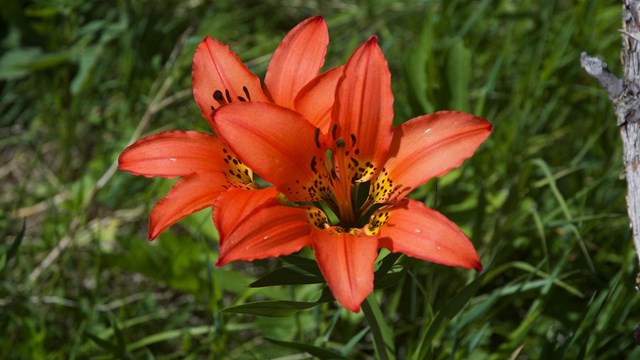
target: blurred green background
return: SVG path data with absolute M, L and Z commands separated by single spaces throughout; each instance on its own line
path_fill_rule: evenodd
M 249 283 L 284 264 L 281 259 L 232 264 L 216 270 L 217 237 L 207 210 L 188 217 L 152 243 L 146 241 L 147 214 L 173 182 L 143 178 L 115 171 L 114 160 L 132 139 L 173 128 L 209 131 L 191 95 L 191 61 L 196 46 L 207 34 L 230 45 L 256 74 L 263 75 L 271 53 L 288 30 L 304 18 L 318 14 L 326 18 L 331 36 L 326 69 L 344 62 L 354 48 L 372 34 L 378 35 L 392 72 L 397 123 L 439 109 L 465 110 L 489 119 L 496 128 L 488 141 L 459 169 L 418 189 L 413 195 L 447 215 L 464 229 L 478 249 L 485 268 L 484 274 L 417 261 L 402 261 L 391 270 L 404 275 L 375 294 L 384 318 L 391 325 L 397 358 L 484 359 L 594 358 L 599 359 L 640 358 L 633 334 L 640 318 L 635 281 L 637 262 L 627 221 L 619 133 L 606 93 L 578 65 L 581 50 L 603 58 L 619 74 L 621 4 L 614 0 L 374 1 L 224 1 L 165 1 L 3 0 L 0 9 L 0 184 L 0 359 L 138 358 L 295 359 L 332 356 L 362 359 L 375 357 L 371 324 L 361 314 L 351 314 L 330 302 L 279 319 L 220 311 L 224 308 L 260 300 L 316 301 L 321 285 L 250 288 Z

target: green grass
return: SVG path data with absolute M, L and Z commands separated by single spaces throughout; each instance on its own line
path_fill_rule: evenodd
M 79 0 L 34 1 L 5 0 L 0 10 L 0 151 L 3 160 L 0 169 L 0 359 L 135 358 L 294 359 L 305 352 L 326 358 L 328 350 L 353 359 L 386 357 L 378 341 L 389 338 L 394 347 L 389 357 L 446 359 L 637 358 L 640 352 L 633 339 L 640 311 L 635 284 L 637 262 L 626 215 L 619 132 L 607 96 L 579 67 L 579 53 L 584 50 L 605 60 L 619 74 L 620 2 L 596 0 L 392 1 L 144 1 L 90 2 Z M 392 72 L 397 123 L 427 112 L 451 108 L 473 112 L 490 120 L 496 128 L 487 143 L 459 169 L 413 193 L 458 223 L 475 243 L 485 267 L 483 274 L 400 257 L 393 271 L 404 270 L 367 301 L 372 318 L 350 313 L 329 301 L 278 319 L 221 310 L 257 301 L 284 300 L 305 303 L 321 299 L 321 285 L 249 287 L 252 282 L 284 264 L 299 273 L 306 265 L 295 259 L 236 263 L 216 269 L 217 238 L 208 210 L 188 217 L 151 244 L 145 240 L 150 207 L 169 189 L 170 181 L 141 178 L 113 170 L 115 158 L 132 139 L 169 129 L 208 130 L 190 93 L 191 61 L 196 44 L 208 34 L 230 45 L 255 72 L 263 75 L 271 53 L 289 29 L 304 18 L 317 14 L 325 16 L 332 36 L 326 67 L 341 64 L 356 46 L 373 34 L 378 34 Z

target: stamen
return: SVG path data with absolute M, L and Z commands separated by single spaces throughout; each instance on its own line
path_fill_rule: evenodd
M 316 164 L 317 165 L 316 157 L 314 156 L 311 161 L 310 166 L 312 172 L 317 174 Z
M 317 148 L 320 148 L 319 138 L 320 130 L 321 129 L 317 128 L 314 131 L 314 141 L 316 145 Z
M 245 93 L 246 97 L 249 100 L 247 101 L 251 101 L 251 97 L 247 87 L 245 86 L 243 86 L 243 92 Z
M 231 103 L 232 101 L 229 90 L 227 89 L 225 89 L 225 95 L 228 103 Z

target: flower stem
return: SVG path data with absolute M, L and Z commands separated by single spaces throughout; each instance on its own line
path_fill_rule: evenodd
M 376 355 L 378 359 L 385 360 L 396 360 L 395 347 L 393 341 L 393 332 L 386 322 L 382 313 L 375 299 L 373 294 L 371 294 L 364 301 L 361 306 L 373 337 Z

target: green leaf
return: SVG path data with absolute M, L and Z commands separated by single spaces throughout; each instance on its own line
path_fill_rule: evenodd
M 365 300 L 361 305 L 363 312 L 371 331 L 373 337 L 375 349 L 378 358 L 385 360 L 395 359 L 395 349 L 393 341 L 393 334 L 391 329 L 386 322 L 378 305 L 372 293 Z
M 419 37 L 409 53 L 405 62 L 405 72 L 407 75 L 407 82 L 410 88 L 409 95 L 412 97 L 411 100 L 418 104 L 422 112 L 431 113 L 435 111 L 435 107 L 433 103 L 429 101 L 428 87 L 431 80 L 428 73 L 428 61 L 433 57 L 433 48 L 434 38 L 433 23 L 428 20 L 423 27 Z
M 22 227 L 16 238 L 7 253 L 7 261 L 8 261 L 17 253 L 18 249 L 21 244 L 25 234 L 26 230 L 26 217 L 23 221 Z
M 322 275 L 316 261 L 314 260 L 294 255 L 289 256 L 281 257 L 282 260 L 301 269 L 310 274 L 316 275 L 322 277 Z
M 174 339 L 180 338 L 187 335 L 192 336 L 198 336 L 207 334 L 213 332 L 214 328 L 211 326 L 198 326 L 184 329 L 169 330 L 157 333 L 147 336 L 139 340 L 128 345 L 127 348 L 128 351 L 132 351 L 149 346 L 150 345 Z
M 448 54 L 447 69 L 447 79 L 450 91 L 451 99 L 451 108 L 461 111 L 469 112 L 470 108 L 469 97 L 471 77 L 471 53 L 464 45 L 462 39 L 456 38 Z
M 276 269 L 250 284 L 249 287 L 262 287 L 284 285 L 291 285 L 312 284 L 323 283 L 325 282 L 323 278 L 316 275 L 307 273 L 295 266 L 285 266 Z
M 412 358 L 414 360 L 418 360 L 427 358 L 427 354 L 433 338 L 439 329 L 449 320 L 456 316 L 473 296 L 474 296 L 480 286 L 482 281 L 482 277 L 478 277 L 477 279 L 467 285 L 455 294 L 447 304 L 440 310 L 423 335 Z
M 6 52 L 0 59 L 0 80 L 9 80 L 16 79 L 29 75 L 29 69 L 26 64 L 42 54 L 42 51 L 38 48 L 27 47 L 23 48 L 13 49 Z
M 374 286 L 375 289 L 384 289 L 396 285 L 406 273 L 415 259 L 405 256 L 400 256 L 403 254 L 395 253 L 391 253 L 384 258 L 375 273 Z M 396 265 L 396 260 L 398 261 Z
M 321 359 L 350 359 L 340 354 L 332 351 L 330 351 L 316 346 L 295 342 L 283 341 L 265 337 L 264 339 L 272 343 L 285 347 L 305 352 L 313 356 L 317 357 Z
M 283 317 L 291 315 L 303 310 L 309 309 L 317 306 L 322 302 L 302 302 L 278 300 L 269 300 L 267 301 L 261 301 L 243 304 L 222 309 L 223 312 L 255 315 L 271 317 Z
M 22 227 L 20 231 L 11 245 L 7 252 L 0 257 L 0 271 L 2 271 L 6 265 L 16 254 L 21 244 L 25 234 L 26 230 L 26 217 L 23 221 Z

